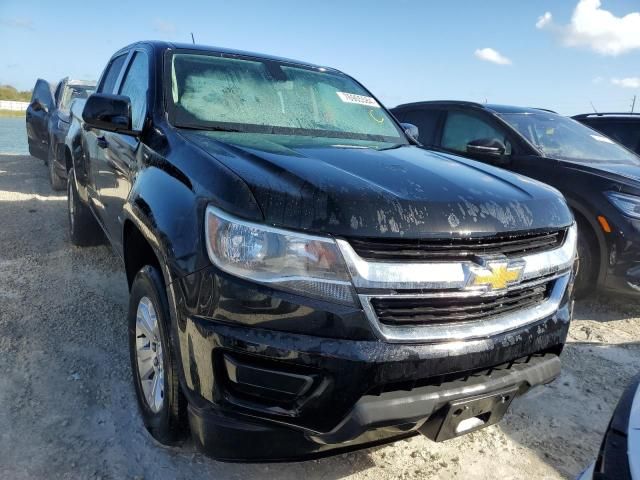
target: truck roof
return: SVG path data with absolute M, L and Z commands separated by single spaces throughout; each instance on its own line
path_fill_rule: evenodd
M 282 57 L 248 51 L 196 44 L 173 42 L 154 40 L 145 40 L 136 42 L 128 45 L 119 50 L 114 56 L 123 51 L 128 50 L 137 45 L 146 44 L 151 46 L 155 49 L 160 51 L 168 49 L 182 49 L 186 50 L 208 52 L 225 54 L 235 56 L 244 56 L 289 63 L 310 67 L 319 68 L 327 68 L 328 70 L 337 71 L 336 69 L 303 61 Z

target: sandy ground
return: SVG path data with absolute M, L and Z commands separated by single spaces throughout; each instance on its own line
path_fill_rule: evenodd
M 618 397 L 632 376 L 640 371 L 640 302 L 599 298 L 578 305 L 564 359 L 562 378 L 528 397 L 516 400 L 501 424 L 440 445 L 420 437 L 377 448 L 303 463 L 248 465 L 218 463 L 198 453 L 190 442 L 174 450 L 160 447 L 146 433 L 138 415 L 130 376 L 125 319 L 127 299 L 126 281 L 119 262 L 107 247 L 80 249 L 71 246 L 66 232 L 66 196 L 51 193 L 43 163 L 30 157 L 0 155 L 0 479 L 49 478 L 152 478 L 156 479 L 243 478 L 334 479 L 441 478 L 489 479 L 500 478 L 574 478 L 594 457 Z

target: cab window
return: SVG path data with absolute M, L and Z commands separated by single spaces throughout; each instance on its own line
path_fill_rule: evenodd
M 121 70 L 125 61 L 127 57 L 127 54 L 122 54 L 111 61 L 102 79 L 99 87 L 98 92 L 107 94 L 114 93 L 114 89 Z
M 441 146 L 452 151 L 466 153 L 468 144 L 473 141 L 483 139 L 495 139 L 501 141 L 506 147 L 505 155 L 511 154 L 511 145 L 506 137 L 506 132 L 495 127 L 486 120 L 477 115 L 464 112 L 452 111 L 448 113 L 445 123 L 442 136 Z
M 62 81 L 58 83 L 58 84 L 55 91 L 55 97 L 54 95 L 56 105 L 59 105 L 61 100 L 62 95 L 62 91 L 64 83 L 63 81 Z
M 444 113 L 442 110 L 430 109 L 424 109 L 418 110 L 401 111 L 396 114 L 397 118 L 402 122 L 410 123 L 416 126 L 419 131 L 419 140 L 421 144 L 427 146 L 436 144 L 436 136 L 439 124 Z
M 144 122 L 147 104 L 147 95 L 149 80 L 149 65 L 147 55 L 143 52 L 135 52 L 127 71 L 119 93 L 121 95 L 129 97 L 131 102 L 132 122 L 132 128 L 135 130 L 141 130 Z
M 640 122 L 603 122 L 592 123 L 588 126 L 600 131 L 611 138 L 630 149 L 640 154 Z

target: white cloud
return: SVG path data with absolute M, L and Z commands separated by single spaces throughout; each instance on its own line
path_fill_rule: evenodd
M 546 12 L 541 16 L 539 17 L 537 22 L 536 23 L 536 28 L 540 29 L 544 28 L 552 23 L 553 19 L 551 12 Z
M 176 32 L 176 28 L 174 24 L 168 21 L 162 19 L 156 18 L 153 22 L 153 27 L 155 31 L 168 35 L 172 34 Z
M 614 85 L 625 88 L 633 88 L 637 89 L 640 88 L 640 77 L 628 77 L 626 78 L 612 78 L 610 82 Z
M 552 14 L 547 12 L 539 18 L 536 24 L 537 28 L 550 30 L 559 34 L 564 44 L 569 47 L 586 47 L 602 55 L 616 56 L 640 48 L 640 12 L 635 12 L 619 17 L 607 10 L 601 8 L 602 4 L 600 0 L 579 0 L 568 25 L 554 25 Z
M 484 48 L 482 49 L 478 49 L 473 53 L 478 59 L 501 65 L 510 65 L 512 64 L 511 60 L 492 48 Z

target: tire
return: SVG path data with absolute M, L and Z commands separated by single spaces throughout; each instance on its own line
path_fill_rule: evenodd
M 161 274 L 156 267 L 147 265 L 138 272 L 132 283 L 128 316 L 130 357 L 134 385 L 139 408 L 145 427 L 156 440 L 165 445 L 171 445 L 183 438 L 188 431 L 187 410 L 187 402 L 180 389 L 176 359 L 169 336 L 170 316 L 164 284 Z M 151 321 L 155 316 L 155 323 Z
M 49 179 L 51 186 L 54 191 L 61 191 L 65 189 L 66 184 L 66 180 L 58 175 L 55 169 L 55 164 L 56 162 L 54 150 L 50 145 L 48 151 L 48 157 L 47 164 L 48 162 Z
M 597 282 L 598 268 L 598 251 L 597 240 L 592 230 L 583 220 L 578 220 L 578 243 L 577 247 L 578 253 L 578 269 L 576 277 L 574 290 L 576 299 L 583 299 L 595 291 Z
M 74 169 L 69 170 L 69 179 L 67 183 L 69 232 L 71 243 L 77 246 L 86 246 L 97 245 L 103 243 L 104 237 L 101 229 L 88 206 L 83 203 L 80 199 L 77 191 L 74 176 Z

